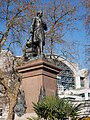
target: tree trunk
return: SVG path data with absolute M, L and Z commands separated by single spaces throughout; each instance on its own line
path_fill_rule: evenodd
M 9 108 L 8 119 L 6 120 L 14 120 L 14 108 L 17 101 L 18 92 L 20 84 L 17 80 L 17 84 L 14 90 L 12 91 L 14 92 L 10 92 L 8 93 L 9 101 Z
M 15 107 L 17 97 L 12 96 L 11 98 L 10 96 L 9 107 L 8 120 L 14 120 L 14 110 L 13 112 L 14 108 L 14 105 Z

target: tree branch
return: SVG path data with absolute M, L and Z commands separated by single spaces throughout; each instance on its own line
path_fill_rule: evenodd
M 13 23 L 20 13 L 26 9 L 26 8 L 22 9 L 19 9 L 18 11 L 12 19 L 11 21 L 10 19 L 9 25 L 8 23 L 7 28 L 5 34 L 4 32 L 0 40 L 0 47 L 4 45 L 4 44 L 7 39 L 8 34 L 10 30 L 13 26 Z
M 50 30 L 51 31 L 55 30 L 54 29 L 55 24 L 56 25 L 59 20 L 60 20 L 65 16 L 69 14 L 69 13 L 74 11 L 75 9 L 75 7 L 71 9 L 62 15 L 55 21 Z

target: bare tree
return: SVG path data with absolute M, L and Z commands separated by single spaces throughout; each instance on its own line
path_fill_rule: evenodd
M 29 0 L 31 1 L 25 0 L 16 0 L 18 1 L 14 0 L 15 1 L 11 0 L 1 0 L 0 3 L 0 21 L 3 26 L 0 30 L 0 48 L 4 45 L 5 45 L 6 42 L 10 43 L 12 41 L 20 41 L 18 42 L 22 41 L 21 42 L 23 41 L 23 36 L 25 39 L 25 33 L 29 32 L 28 31 L 26 22 L 27 23 L 29 20 L 30 22 L 30 17 L 35 13 L 33 12 L 35 8 L 34 4 L 35 0 Z
M 84 25 L 86 29 L 86 34 L 87 32 L 86 36 L 87 34 L 87 38 L 86 41 L 87 39 L 87 44 L 83 46 L 85 47 L 85 52 L 86 54 L 85 55 L 86 59 L 85 57 L 87 68 L 88 66 L 89 72 L 89 78 L 90 76 L 90 67 L 89 69 L 90 63 L 90 0 L 83 0 L 83 4 L 82 2 L 83 7 L 87 8 L 86 9 L 86 13 L 85 13 L 83 21 L 84 21 Z
M 88 32 L 88 35 L 90 35 L 90 0 L 84 0 L 84 5 L 86 9 L 87 13 L 86 11 L 85 24 L 86 28 Z
M 74 24 L 79 18 L 75 15 L 77 15 L 77 5 L 72 4 L 74 5 L 71 4 L 73 3 L 69 0 L 51 0 L 51 1 L 44 4 L 44 8 L 43 6 L 43 3 L 42 6 L 43 8 L 41 8 L 44 12 L 44 20 L 46 20 L 48 28 L 48 30 L 46 34 L 46 50 L 47 48 L 52 55 L 53 53 L 56 49 L 55 46 L 59 45 L 57 44 L 62 45 L 60 44 L 64 45 L 68 43 L 66 42 L 68 41 L 64 40 L 64 37 L 67 33 L 67 31 L 73 31 L 75 30 L 75 26 Z M 72 54 L 71 52 L 70 54 Z
M 1 50 L 0 56 L 1 60 L 0 58 L 2 65 L 0 67 L 0 84 L 2 85 L 3 89 L 1 92 L 8 98 L 9 106 L 8 120 L 13 120 L 13 116 L 14 114 L 13 110 L 16 103 L 18 93 L 21 79 L 19 74 L 15 69 L 16 64 L 16 60 L 15 60 L 16 58 L 10 53 L 12 52 L 4 52 L 3 54 Z

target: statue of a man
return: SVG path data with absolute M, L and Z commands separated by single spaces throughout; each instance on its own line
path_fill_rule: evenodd
M 34 47 L 35 48 L 37 49 L 37 53 L 38 55 L 43 54 L 43 47 L 45 44 L 45 34 L 44 30 L 47 30 L 47 27 L 45 22 L 43 22 L 42 18 L 43 12 L 42 11 L 38 11 L 37 14 L 37 16 L 33 18 L 32 25 L 31 24 L 31 29 L 30 33 L 32 34 L 32 39 Z

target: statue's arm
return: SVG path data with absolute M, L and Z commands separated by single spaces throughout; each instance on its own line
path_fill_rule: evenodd
M 30 33 L 33 33 L 34 32 L 35 24 L 35 18 L 33 18 L 32 23 L 30 29 Z

